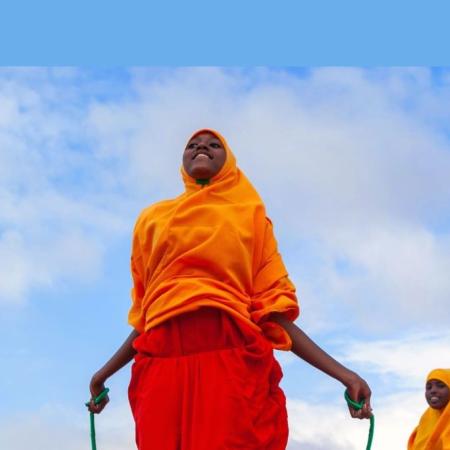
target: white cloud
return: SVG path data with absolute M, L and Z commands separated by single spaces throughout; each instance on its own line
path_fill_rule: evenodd
M 418 329 L 427 330 L 446 329 L 450 319 L 448 300 L 450 293 L 450 239 L 448 235 L 437 233 L 420 226 L 413 226 L 409 223 L 394 223 L 378 224 L 373 223 L 360 228 L 353 225 L 331 229 L 320 238 L 311 239 L 309 243 L 307 237 L 292 250 L 297 256 L 290 266 L 291 274 L 298 285 L 304 313 L 302 322 L 309 330 L 320 331 L 330 327 L 329 318 L 333 316 L 337 328 L 351 328 L 378 335 L 382 333 L 396 334 L 398 330 Z
M 128 219 L 129 210 L 135 208 L 132 201 L 127 205 L 126 193 L 112 193 L 116 185 L 111 182 L 110 167 L 106 161 L 101 163 L 92 155 L 84 129 L 83 104 L 77 108 L 76 83 L 67 87 L 67 81 L 76 76 L 76 71 L 68 69 L 60 71 L 33 70 L 29 72 L 4 70 L 0 72 L 3 79 L 0 89 L 0 253 L 1 258 L 0 293 L 0 303 L 23 303 L 35 287 L 53 288 L 63 281 L 86 281 L 94 279 L 101 271 L 102 261 L 108 241 L 130 231 L 132 219 Z
M 26 255 L 27 254 L 22 237 L 19 233 L 12 231 L 8 231 L 2 234 L 0 242 L 0 260 L 4 262 L 3 268 L 0 272 L 0 286 L 1 298 L 5 301 L 15 302 L 23 298 L 25 289 L 28 284 L 27 278 L 32 269 L 29 265 Z M 40 282 L 46 281 L 39 278 L 41 276 L 35 273 L 35 275 Z M 7 263 L 8 270 L 3 270 Z
M 31 448 L 35 450 L 78 450 L 90 447 L 89 415 L 84 411 L 76 411 L 61 404 L 57 405 L 49 404 L 34 412 L 18 414 L 12 414 L 0 424 L 0 447 L 9 450 L 27 450 Z M 97 447 L 114 450 L 134 449 L 134 424 L 127 404 L 122 404 L 117 406 L 109 406 L 101 415 L 97 415 L 95 419 L 96 423 Z
M 358 450 L 366 446 L 369 428 L 369 420 L 352 419 L 348 413 L 345 404 L 338 405 L 333 403 L 314 405 L 298 400 L 293 399 L 288 402 L 288 409 L 290 421 L 290 441 L 289 450 L 300 449 L 323 450 Z M 372 450 L 397 450 L 406 447 L 407 440 L 412 431 L 417 424 L 421 414 L 425 409 L 425 402 L 422 395 L 408 393 L 382 397 L 378 399 L 378 406 L 374 407 L 375 423 L 374 436 Z
M 125 96 L 96 96 L 95 80 L 80 82 L 79 71 L 35 71 L 28 77 L 23 72 L 11 73 L 1 94 L 0 160 L 0 195 L 7 205 L 1 213 L 2 231 L 25 236 L 25 219 L 33 218 L 33 228 L 56 224 L 61 241 L 68 242 L 74 233 L 88 248 L 93 240 L 99 243 L 83 260 L 87 266 L 92 257 L 95 267 L 101 267 L 105 236 L 115 240 L 134 219 L 135 210 L 156 200 L 177 194 L 182 188 L 178 170 L 184 141 L 195 128 L 207 126 L 219 129 L 228 138 L 241 164 L 265 199 L 288 259 L 299 261 L 290 266 L 303 294 L 311 295 L 328 322 L 337 309 L 358 322 L 378 311 L 382 320 L 370 321 L 373 332 L 418 325 L 425 307 L 437 310 L 442 327 L 450 317 L 445 301 L 450 294 L 449 265 L 450 146 L 444 119 L 450 116 L 450 90 L 444 76 L 438 87 L 429 69 L 419 68 L 370 70 L 334 68 L 315 69 L 300 77 L 281 70 L 258 69 L 246 70 L 208 68 L 180 69 L 134 69 Z M 37 281 L 27 274 L 23 276 L 26 286 L 14 288 L 23 297 Z M 50 240 L 36 234 L 32 239 L 46 248 L 56 248 Z M 47 277 L 54 282 L 64 275 L 49 265 Z M 64 264 L 69 272 L 80 255 L 73 255 Z M 311 248 L 304 254 L 304 242 Z M 352 269 L 344 273 L 339 265 Z M 49 199 L 44 206 L 40 198 Z
M 423 390 L 425 383 L 425 378 L 430 371 L 436 368 L 445 368 L 449 366 L 450 360 L 450 334 L 447 330 L 443 332 L 436 332 L 432 334 L 411 334 L 406 337 L 389 340 L 365 341 L 358 341 L 347 343 L 341 353 L 341 359 L 347 362 L 355 364 L 367 372 L 371 372 L 382 376 L 398 389 L 404 390 L 413 388 Z

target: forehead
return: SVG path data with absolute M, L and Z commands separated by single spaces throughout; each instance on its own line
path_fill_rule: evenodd
M 427 380 L 427 385 L 429 384 L 433 384 L 437 383 L 446 385 L 447 384 L 443 381 L 439 379 L 434 378 Z
M 207 131 L 203 131 L 194 135 L 189 141 L 189 142 L 197 140 L 201 140 L 205 139 L 209 140 L 213 139 L 218 141 L 221 142 L 221 141 L 214 133 Z

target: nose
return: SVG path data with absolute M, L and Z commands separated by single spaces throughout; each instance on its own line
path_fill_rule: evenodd
M 437 394 L 437 387 L 434 385 L 432 385 L 429 391 L 430 395 L 434 395 Z

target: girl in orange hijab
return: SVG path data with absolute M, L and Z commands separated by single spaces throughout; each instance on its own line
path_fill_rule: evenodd
M 299 313 L 295 290 L 281 258 L 263 202 L 249 181 L 236 165 L 236 161 L 224 138 L 216 131 L 205 129 L 197 132 L 190 138 L 183 154 L 182 175 L 186 191 L 177 198 L 160 202 L 142 211 L 134 229 L 131 262 L 133 280 L 132 303 L 128 318 L 133 331 L 117 352 L 91 379 L 90 390 L 93 399 L 103 390 L 106 379 L 134 358 L 129 393 L 130 403 L 136 425 L 136 442 L 139 450 L 285 450 L 288 434 L 285 397 L 279 385 L 282 374 L 272 348 L 291 350 L 300 357 L 343 383 L 354 400 L 366 399 L 363 409 L 358 412 L 350 408 L 351 417 L 370 418 L 370 390 L 366 382 L 325 353 L 293 323 Z M 91 412 L 100 413 L 108 401 L 107 397 L 99 405 L 89 404 Z
M 450 369 L 435 369 L 429 373 L 426 381 L 425 390 L 425 396 L 429 406 L 422 416 L 417 427 L 415 428 L 408 441 L 408 450 L 450 450 Z

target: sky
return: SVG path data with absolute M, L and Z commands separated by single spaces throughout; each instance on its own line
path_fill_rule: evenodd
M 186 139 L 198 128 L 216 128 L 226 137 L 240 165 L 264 199 L 288 271 L 297 288 L 302 313 L 296 323 L 333 356 L 367 380 L 373 392 L 372 401 L 376 422 L 373 450 L 405 449 L 407 439 L 426 407 L 423 393 L 426 374 L 435 367 L 450 367 L 450 96 L 450 69 L 419 67 L 385 68 L 248 68 L 197 67 L 92 69 L 88 68 L 0 68 L 0 333 L 2 345 L 0 349 L 0 448 L 11 450 L 78 450 L 89 446 L 89 419 L 83 403 L 89 398 L 89 379 L 129 334 L 126 317 L 130 304 L 129 260 L 132 228 L 139 211 L 153 202 L 179 194 L 183 190 L 179 169 Z M 285 372 L 282 385 L 287 397 L 290 426 L 289 450 L 357 450 L 365 446 L 369 422 L 350 419 L 343 399 L 344 387 L 287 352 L 275 352 Z M 111 403 L 97 419 L 98 447 L 105 450 L 134 449 L 133 426 L 127 402 L 128 366 L 110 380 Z

